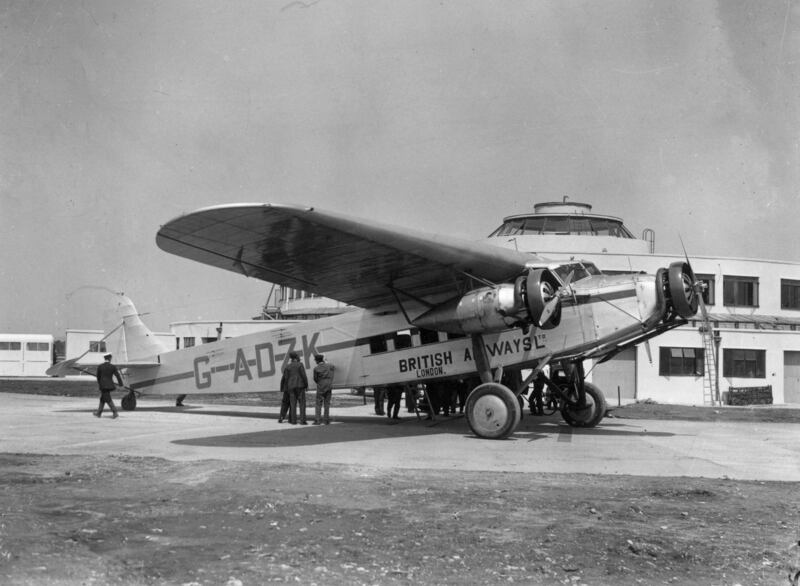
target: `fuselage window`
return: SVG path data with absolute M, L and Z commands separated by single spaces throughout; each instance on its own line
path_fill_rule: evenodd
M 369 339 L 370 351 L 371 354 L 386 352 L 388 348 L 386 338 L 382 335 L 380 336 L 374 336 Z
M 397 332 L 394 336 L 394 346 L 395 350 L 410 348 L 412 347 L 412 338 L 410 329 Z
M 424 329 L 420 329 L 419 332 L 420 340 L 420 344 L 423 345 L 435 343 L 439 342 L 439 335 L 438 331 Z

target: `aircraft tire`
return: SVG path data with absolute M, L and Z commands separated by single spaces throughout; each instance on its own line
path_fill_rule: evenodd
M 604 417 L 607 411 L 607 404 L 601 391 L 592 383 L 584 382 L 584 386 L 586 395 L 586 401 L 590 408 L 577 410 L 566 402 L 562 408 L 562 416 L 565 422 L 573 427 L 590 428 L 597 426 Z
M 121 405 L 123 410 L 127 411 L 131 411 L 135 410 L 137 403 L 136 395 L 133 391 L 129 391 L 121 400 Z
M 465 411 L 468 424 L 473 433 L 477 436 L 486 439 L 504 439 L 513 433 L 519 424 L 521 416 L 521 408 L 518 399 L 509 388 L 501 384 L 492 382 L 481 384 L 472 391 L 467 398 Z

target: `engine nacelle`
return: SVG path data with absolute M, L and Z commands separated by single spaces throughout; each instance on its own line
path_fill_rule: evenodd
M 421 328 L 466 334 L 502 331 L 510 328 L 531 325 L 548 329 L 557 325 L 560 319 L 560 307 L 555 311 L 546 324 L 540 326 L 539 321 L 545 306 L 557 293 L 558 281 L 548 269 L 535 269 L 524 275 L 517 278 L 513 284 L 508 283 L 472 290 L 460 298 L 452 300 L 434 308 L 414 320 L 414 325 Z
M 666 289 L 667 297 L 674 313 L 685 319 L 689 319 L 695 315 L 697 311 L 702 292 L 691 267 L 688 262 L 677 261 L 671 264 L 667 271 L 667 284 Z

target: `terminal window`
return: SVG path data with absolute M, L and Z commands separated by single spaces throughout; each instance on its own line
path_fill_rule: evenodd
M 800 281 L 783 279 L 781 281 L 781 309 L 800 309 Z
M 660 347 L 659 376 L 693 376 L 698 377 L 704 374 L 704 348 L 682 347 Z
M 723 301 L 725 306 L 737 306 L 758 307 L 759 303 L 758 293 L 759 283 L 757 277 L 729 276 L 723 276 Z
M 107 350 L 105 341 L 93 341 L 89 343 L 89 352 L 93 352 L 95 353 L 102 352 L 106 352 Z
M 45 342 L 26 342 L 26 350 L 32 352 L 47 352 L 51 349 L 49 343 Z
M 750 378 L 765 378 L 765 363 L 766 351 L 753 349 L 723 349 L 723 376 L 727 377 Z
M 0 343 L 0 351 L 17 351 L 21 350 L 21 342 L 13 342 L 5 341 Z
M 714 305 L 715 301 L 715 276 L 711 274 L 697 274 L 696 276 L 697 280 L 701 282 L 703 286 L 703 291 L 702 296 L 703 300 L 706 305 Z

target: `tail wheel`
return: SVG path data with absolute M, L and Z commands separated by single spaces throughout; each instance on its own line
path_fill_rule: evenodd
M 681 317 L 688 319 L 696 314 L 698 307 L 698 294 L 695 287 L 695 276 L 689 264 L 685 262 L 675 262 L 670 265 L 668 275 L 668 280 L 670 295 L 675 312 Z
M 574 403 L 568 402 L 564 403 L 562 409 L 562 417 L 570 426 L 575 427 L 589 428 L 597 426 L 604 417 L 607 411 L 607 404 L 601 391 L 594 385 L 585 381 L 584 383 L 586 406 L 579 409 Z
M 558 293 L 558 284 L 546 269 L 538 269 L 530 272 L 527 277 L 526 288 L 527 307 L 531 318 L 536 326 L 542 329 L 553 329 L 559 325 L 561 317 L 561 305 L 560 301 L 556 301 L 556 306 L 549 318 L 544 323 L 539 325 L 540 318 L 545 310 L 545 307 L 557 297 Z
M 487 439 L 503 439 L 512 434 L 518 425 L 521 417 L 521 408 L 518 399 L 510 389 L 498 383 L 485 383 L 475 388 L 468 396 L 465 410 L 468 424 L 473 433 L 479 437 Z
M 136 394 L 132 391 L 130 391 L 122 398 L 121 403 L 122 409 L 126 411 L 131 411 L 135 410 L 137 403 Z

